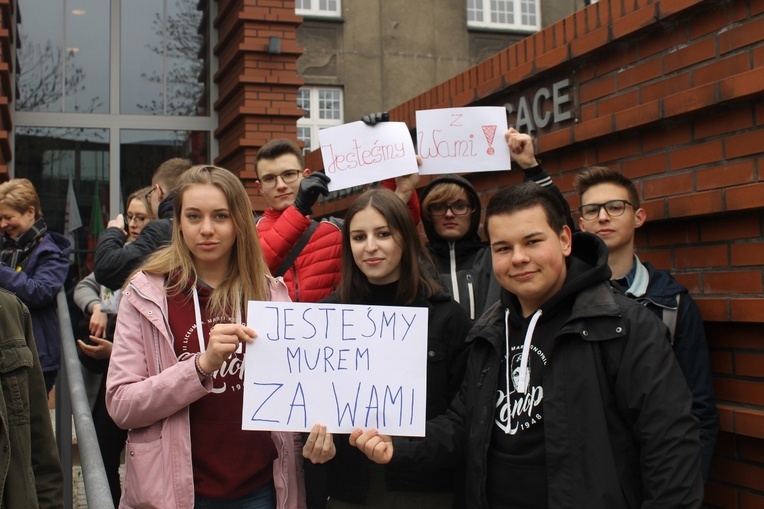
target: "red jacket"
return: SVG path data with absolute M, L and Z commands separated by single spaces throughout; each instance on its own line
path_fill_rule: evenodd
M 341 266 L 341 247 L 342 233 L 337 225 L 329 221 L 322 221 L 312 235 L 309 241 L 293 264 L 283 276 L 293 302 L 319 302 L 336 288 L 340 280 Z M 267 209 L 257 224 L 257 228 L 264 257 L 272 273 L 277 270 L 290 251 L 310 225 L 311 219 L 301 214 L 292 205 L 281 212 L 271 209 Z

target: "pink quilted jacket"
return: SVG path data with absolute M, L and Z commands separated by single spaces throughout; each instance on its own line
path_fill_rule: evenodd
M 108 372 L 106 399 L 107 409 L 118 426 L 129 430 L 126 448 L 126 471 L 120 508 L 191 508 L 194 504 L 193 477 L 188 406 L 211 390 L 211 381 L 199 382 L 193 358 L 180 361 L 176 358 L 167 320 L 167 304 L 163 277 L 137 272 L 123 292 L 117 320 L 114 344 Z M 272 437 L 280 455 L 273 465 L 278 508 L 303 509 L 305 502 L 300 436 L 295 433 L 272 432 Z M 287 290 L 282 280 L 269 279 L 271 301 L 288 301 Z

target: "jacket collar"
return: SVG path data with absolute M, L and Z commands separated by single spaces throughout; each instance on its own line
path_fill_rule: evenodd
M 636 254 L 634 256 L 634 278 L 628 289 L 625 290 L 626 295 L 638 298 L 644 296 L 647 291 L 648 285 L 650 280 L 648 271 L 644 265 L 641 262 Z

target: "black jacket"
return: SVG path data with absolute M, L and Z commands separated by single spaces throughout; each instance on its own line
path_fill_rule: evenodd
M 441 293 L 428 299 L 420 298 L 411 306 L 428 307 L 428 351 L 426 416 L 430 419 L 445 412 L 451 400 L 457 392 L 462 380 L 466 363 L 466 347 L 465 338 L 470 328 L 470 321 L 457 303 L 448 295 Z M 317 497 L 325 500 L 327 495 L 339 500 L 364 505 L 369 485 L 369 461 L 359 450 L 349 445 L 347 436 L 334 436 L 337 455 L 323 467 L 326 493 Z M 392 491 L 447 492 L 454 490 L 454 471 L 449 467 L 435 465 L 425 469 L 410 469 L 404 466 L 385 468 L 386 487 Z M 310 484 L 311 500 L 315 497 L 315 483 L 306 478 L 306 482 Z M 310 478 L 317 469 L 309 467 L 305 474 Z M 336 302 L 335 295 L 330 295 L 325 302 Z
M 436 233 L 431 220 L 426 212 L 422 214 L 422 221 L 428 241 L 428 248 L 438 268 L 441 283 L 446 291 L 453 296 L 465 310 L 473 322 L 480 318 L 484 311 L 499 299 L 501 288 L 493 274 L 490 246 L 481 239 L 479 232 L 482 212 L 479 195 L 468 180 L 457 175 L 444 175 L 433 180 L 422 191 L 419 202 L 423 202 L 435 186 L 444 183 L 455 183 L 465 190 L 475 208 L 471 216 L 470 228 L 464 237 L 454 242 L 447 241 Z M 524 179 L 533 181 L 553 191 L 565 206 L 568 224 L 572 230 L 576 230 L 567 202 L 540 165 L 524 170 Z
M 580 507 L 610 509 L 701 507 L 703 495 L 697 422 L 690 413 L 691 397 L 666 338 L 666 328 L 651 312 L 608 286 L 607 250 L 599 239 L 585 232 L 574 235 L 572 257 L 590 267 L 584 282 L 588 283 L 583 290 L 576 292 L 568 319 L 554 337 L 554 346 L 543 376 L 544 435 L 549 509 Z M 471 352 L 464 383 L 449 412 L 427 423 L 425 440 L 418 443 L 396 438 L 392 466 L 405 465 L 411 469 L 452 461 L 465 461 L 467 474 L 466 487 L 467 507 L 486 508 L 486 464 L 494 422 L 497 390 L 505 375 L 499 368 L 505 351 L 505 309 L 500 301 L 489 309 L 470 332 Z M 506 489 L 521 489 L 509 479 Z M 559 294 L 572 282 L 568 279 Z M 514 298 L 507 293 L 502 300 Z
M 689 294 L 687 289 L 676 280 L 668 271 L 655 269 L 651 264 L 641 262 L 635 255 L 635 278 L 625 293 L 645 306 L 661 319 L 665 310 L 678 308 L 675 335 L 673 339 L 674 352 L 693 396 L 692 412 L 699 421 L 702 450 L 701 462 L 703 477 L 707 479 L 713 454 L 719 427 L 717 410 L 708 349 L 702 317 L 696 303 Z M 678 305 L 676 296 L 680 296 Z
M 106 228 L 99 236 L 95 254 L 94 271 L 96 280 L 102 285 L 112 290 L 120 289 L 132 272 L 136 270 L 148 256 L 152 254 L 158 249 L 168 244 L 172 238 L 172 193 L 160 205 L 160 218 L 148 222 L 136 240 L 126 245 L 127 236 L 122 229 L 115 227 Z

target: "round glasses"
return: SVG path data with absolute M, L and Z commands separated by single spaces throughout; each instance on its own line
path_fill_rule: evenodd
M 458 216 L 470 213 L 473 209 L 468 203 L 460 201 L 451 204 L 439 203 L 430 205 L 428 209 L 433 216 L 442 216 L 446 214 L 447 210 L 451 210 L 451 213 Z
M 301 172 L 298 170 L 286 170 L 279 174 L 271 174 L 265 175 L 261 178 L 258 179 L 261 184 L 264 188 L 271 188 L 277 185 L 277 179 L 281 178 L 284 183 L 287 184 L 291 183 L 297 180 Z
M 128 224 L 134 221 L 138 224 L 143 224 L 146 220 L 147 222 L 148 218 L 144 216 L 138 215 L 133 216 L 128 214 L 126 217 L 127 221 Z
M 629 201 L 623 200 L 612 200 L 601 204 L 589 204 L 581 206 L 579 210 L 584 220 L 594 220 L 598 218 L 601 210 L 603 207 L 611 218 L 621 216 L 625 212 L 626 206 L 633 206 Z

